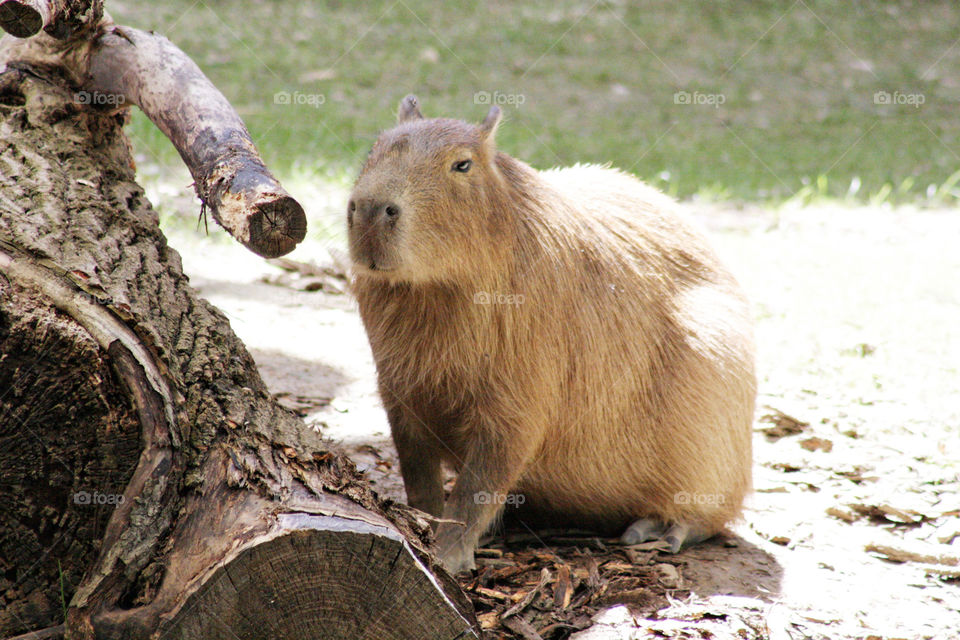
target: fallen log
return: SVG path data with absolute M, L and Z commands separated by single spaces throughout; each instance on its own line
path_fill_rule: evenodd
M 169 638 L 478 638 L 471 605 L 428 553 L 429 525 L 406 507 L 378 499 L 345 456 L 274 401 L 223 314 L 197 296 L 182 272 L 180 259 L 159 230 L 157 217 L 136 181 L 129 144 L 122 131 L 125 109 L 102 109 L 75 99 L 77 61 L 97 46 L 72 44 L 66 66 L 57 66 L 55 56 L 23 57 L 31 48 L 0 45 L 0 227 L 0 637 L 40 630 L 41 637 L 124 639 Z M 232 134 L 208 139 L 229 145 L 242 138 Z

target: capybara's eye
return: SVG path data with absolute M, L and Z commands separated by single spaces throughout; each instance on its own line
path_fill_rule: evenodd
M 454 171 L 464 173 L 468 172 L 472 165 L 472 160 L 467 159 L 459 161 L 453 164 L 452 169 Z
M 354 213 L 356 209 L 356 205 L 355 201 L 351 200 L 350 200 L 348 207 L 349 211 Z

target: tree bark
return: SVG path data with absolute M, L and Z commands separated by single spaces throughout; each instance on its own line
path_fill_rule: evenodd
M 428 525 L 406 506 L 380 501 L 345 457 L 273 401 L 249 356 L 222 313 L 196 296 L 182 272 L 178 254 L 165 243 L 156 215 L 135 180 L 129 145 L 122 131 L 127 112 L 102 112 L 75 101 L 69 74 L 53 66 L 18 63 L 0 71 L 0 506 L 0 637 L 62 623 L 70 638 L 478 638 L 472 607 L 427 551 Z
M 0 59 L 12 66 L 21 63 L 57 69 L 76 90 L 73 94 L 74 101 L 108 113 L 125 111 L 134 104 L 172 141 L 194 178 L 194 185 L 204 208 L 209 207 L 215 220 L 242 244 L 262 257 L 273 258 L 291 252 L 306 235 L 306 218 L 302 206 L 288 194 L 263 163 L 247 129 L 234 109 L 190 58 L 163 36 L 114 24 L 107 17 L 66 41 L 43 35 L 23 41 L 7 37 L 0 41 Z M 59 0 L 47 0 L 51 12 Z

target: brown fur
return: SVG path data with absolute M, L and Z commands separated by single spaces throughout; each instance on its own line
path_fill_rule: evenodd
M 353 287 L 377 365 L 380 392 L 389 416 L 410 503 L 435 514 L 466 521 L 466 530 L 443 524 L 437 533 L 443 557 L 454 570 L 471 566 L 474 544 L 499 511 L 497 505 L 477 505 L 476 492 L 523 494 L 528 510 L 560 516 L 573 527 L 623 528 L 638 517 L 688 523 L 713 533 L 738 515 L 751 483 L 751 429 L 755 392 L 751 318 L 743 294 L 699 233 L 679 216 L 671 199 L 627 175 L 608 168 L 585 166 L 540 172 L 494 149 L 493 136 L 500 115 L 496 107 L 480 127 L 454 120 L 421 118 L 414 98 L 401 103 L 401 124 L 378 138 L 352 192 L 349 217 L 351 254 L 355 267 Z M 444 509 L 439 467 L 441 458 L 460 470 L 457 484 Z M 499 301 L 518 304 L 479 304 L 474 297 L 482 292 L 508 297 Z M 473 160 L 469 172 L 454 171 L 455 162 Z M 706 498 L 677 499 L 679 492 Z M 392 205 L 393 217 L 381 212 Z

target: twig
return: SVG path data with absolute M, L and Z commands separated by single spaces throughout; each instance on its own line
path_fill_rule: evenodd
M 521 612 L 529 606 L 540 592 L 549 582 L 551 578 L 551 572 L 545 567 L 541 570 L 540 579 L 538 585 L 525 595 L 522 600 L 502 614 L 501 620 L 508 618 Z
M 64 637 L 65 633 L 65 625 L 61 624 L 55 626 L 33 631 L 17 636 L 6 638 L 6 640 L 58 640 Z

